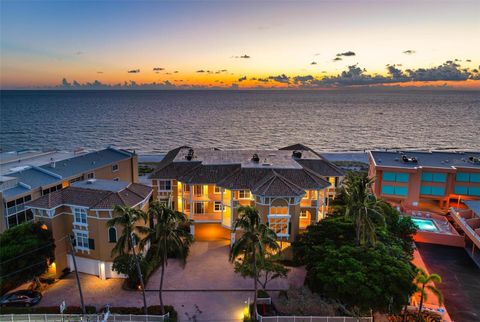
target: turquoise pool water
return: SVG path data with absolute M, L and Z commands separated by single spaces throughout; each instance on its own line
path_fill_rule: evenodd
M 426 219 L 412 218 L 413 223 L 416 225 L 419 230 L 433 232 L 438 232 L 439 230 L 433 221 L 434 220 L 428 219 Z

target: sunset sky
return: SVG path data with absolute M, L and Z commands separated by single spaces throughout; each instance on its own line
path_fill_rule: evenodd
M 1 21 L 0 36 L 1 52 L 0 79 L 2 88 L 100 88 L 109 87 L 182 88 L 227 87 L 254 88 L 258 87 L 327 88 L 362 86 L 443 86 L 480 89 L 480 18 L 480 1 L 314 1 L 310 2 L 262 1 L 76 1 L 0 1 Z

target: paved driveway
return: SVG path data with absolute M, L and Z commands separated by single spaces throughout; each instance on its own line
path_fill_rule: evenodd
M 251 279 L 244 279 L 234 273 L 232 264 L 228 263 L 229 242 L 220 241 L 216 242 L 195 242 L 192 248 L 186 265 L 183 269 L 178 261 L 174 260 L 169 261 L 164 282 L 164 303 L 174 305 L 179 314 L 179 321 L 241 321 L 245 301 L 252 296 L 253 283 Z M 93 276 L 81 274 L 81 281 L 86 304 L 90 304 L 100 307 L 106 304 L 110 304 L 114 306 L 143 306 L 141 293 L 126 291 L 121 288 L 122 280 L 114 279 L 103 281 Z M 76 287 L 74 274 L 70 274 L 69 278 L 60 281 L 45 292 L 42 302 L 42 306 L 58 305 L 64 298 L 68 305 L 80 305 L 78 291 Z M 304 268 L 292 268 L 287 279 L 278 279 L 273 281 L 268 285 L 268 289 L 286 289 L 291 284 L 298 286 L 303 284 L 305 273 Z M 159 304 L 158 293 L 160 274 L 160 269 L 151 276 L 147 286 L 147 305 Z

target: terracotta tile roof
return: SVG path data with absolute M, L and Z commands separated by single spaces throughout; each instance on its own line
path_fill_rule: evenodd
M 218 182 L 217 181 L 217 185 L 227 189 L 247 189 L 252 190 L 256 185 L 256 183 L 263 179 L 265 176 L 269 175 L 272 171 L 271 169 L 259 168 L 239 168 L 228 176 Z
M 296 195 L 300 193 L 297 188 L 304 190 L 314 190 L 326 188 L 331 185 L 324 178 L 330 176 L 344 176 L 343 172 L 332 164 L 322 156 L 304 145 L 299 144 L 278 150 L 229 150 L 207 149 L 195 149 L 193 160 L 187 161 L 186 156 L 191 147 L 181 147 L 170 151 L 157 169 L 149 178 L 160 179 L 175 179 L 188 184 L 216 184 L 221 187 L 234 190 L 247 189 L 251 191 L 259 191 L 265 188 L 265 180 L 269 179 L 269 192 L 278 191 L 284 193 L 290 192 Z M 300 150 L 304 152 L 299 156 L 293 156 L 290 150 Z M 252 158 L 254 154 L 259 156 L 257 162 Z
M 298 160 L 299 163 L 305 168 L 307 168 L 320 175 L 325 177 L 338 176 L 343 176 L 345 175 L 343 171 L 332 163 L 328 161 L 324 160 L 310 160 L 304 159 L 306 160 Z
M 234 170 L 240 169 L 240 165 L 236 164 L 228 165 L 202 165 L 200 164 L 178 178 L 181 182 L 185 183 L 200 184 L 213 184 L 218 182 L 231 174 Z
M 282 176 L 274 170 L 273 170 L 270 175 L 262 179 L 252 191 L 252 194 L 256 195 L 265 196 L 303 196 L 305 193 L 304 189 L 303 189 L 287 179 Z
M 146 199 L 152 191 L 152 188 L 147 186 L 135 183 L 132 183 L 127 187 L 117 192 L 113 191 L 93 189 L 74 187 L 71 186 L 46 195 L 26 204 L 29 207 L 35 208 L 50 209 L 63 205 L 68 205 L 86 207 L 93 209 L 110 209 L 117 205 L 132 207 Z

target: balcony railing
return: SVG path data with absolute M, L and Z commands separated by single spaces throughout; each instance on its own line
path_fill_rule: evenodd
M 19 205 L 13 206 L 12 207 L 6 208 L 6 212 L 7 216 L 12 215 L 14 214 L 22 211 L 25 210 L 25 205 L 23 204 Z
M 213 213 L 205 213 L 201 214 L 195 213 L 190 217 L 195 221 L 199 222 L 206 221 L 210 222 L 214 221 L 217 222 L 221 222 L 222 218 L 222 216 L 221 212 L 215 212 Z
M 476 232 L 467 222 L 465 218 L 461 216 L 461 214 L 457 211 L 453 209 L 452 210 L 453 217 L 455 221 L 464 231 L 469 237 L 477 246 L 478 247 L 480 247 L 480 237 Z

